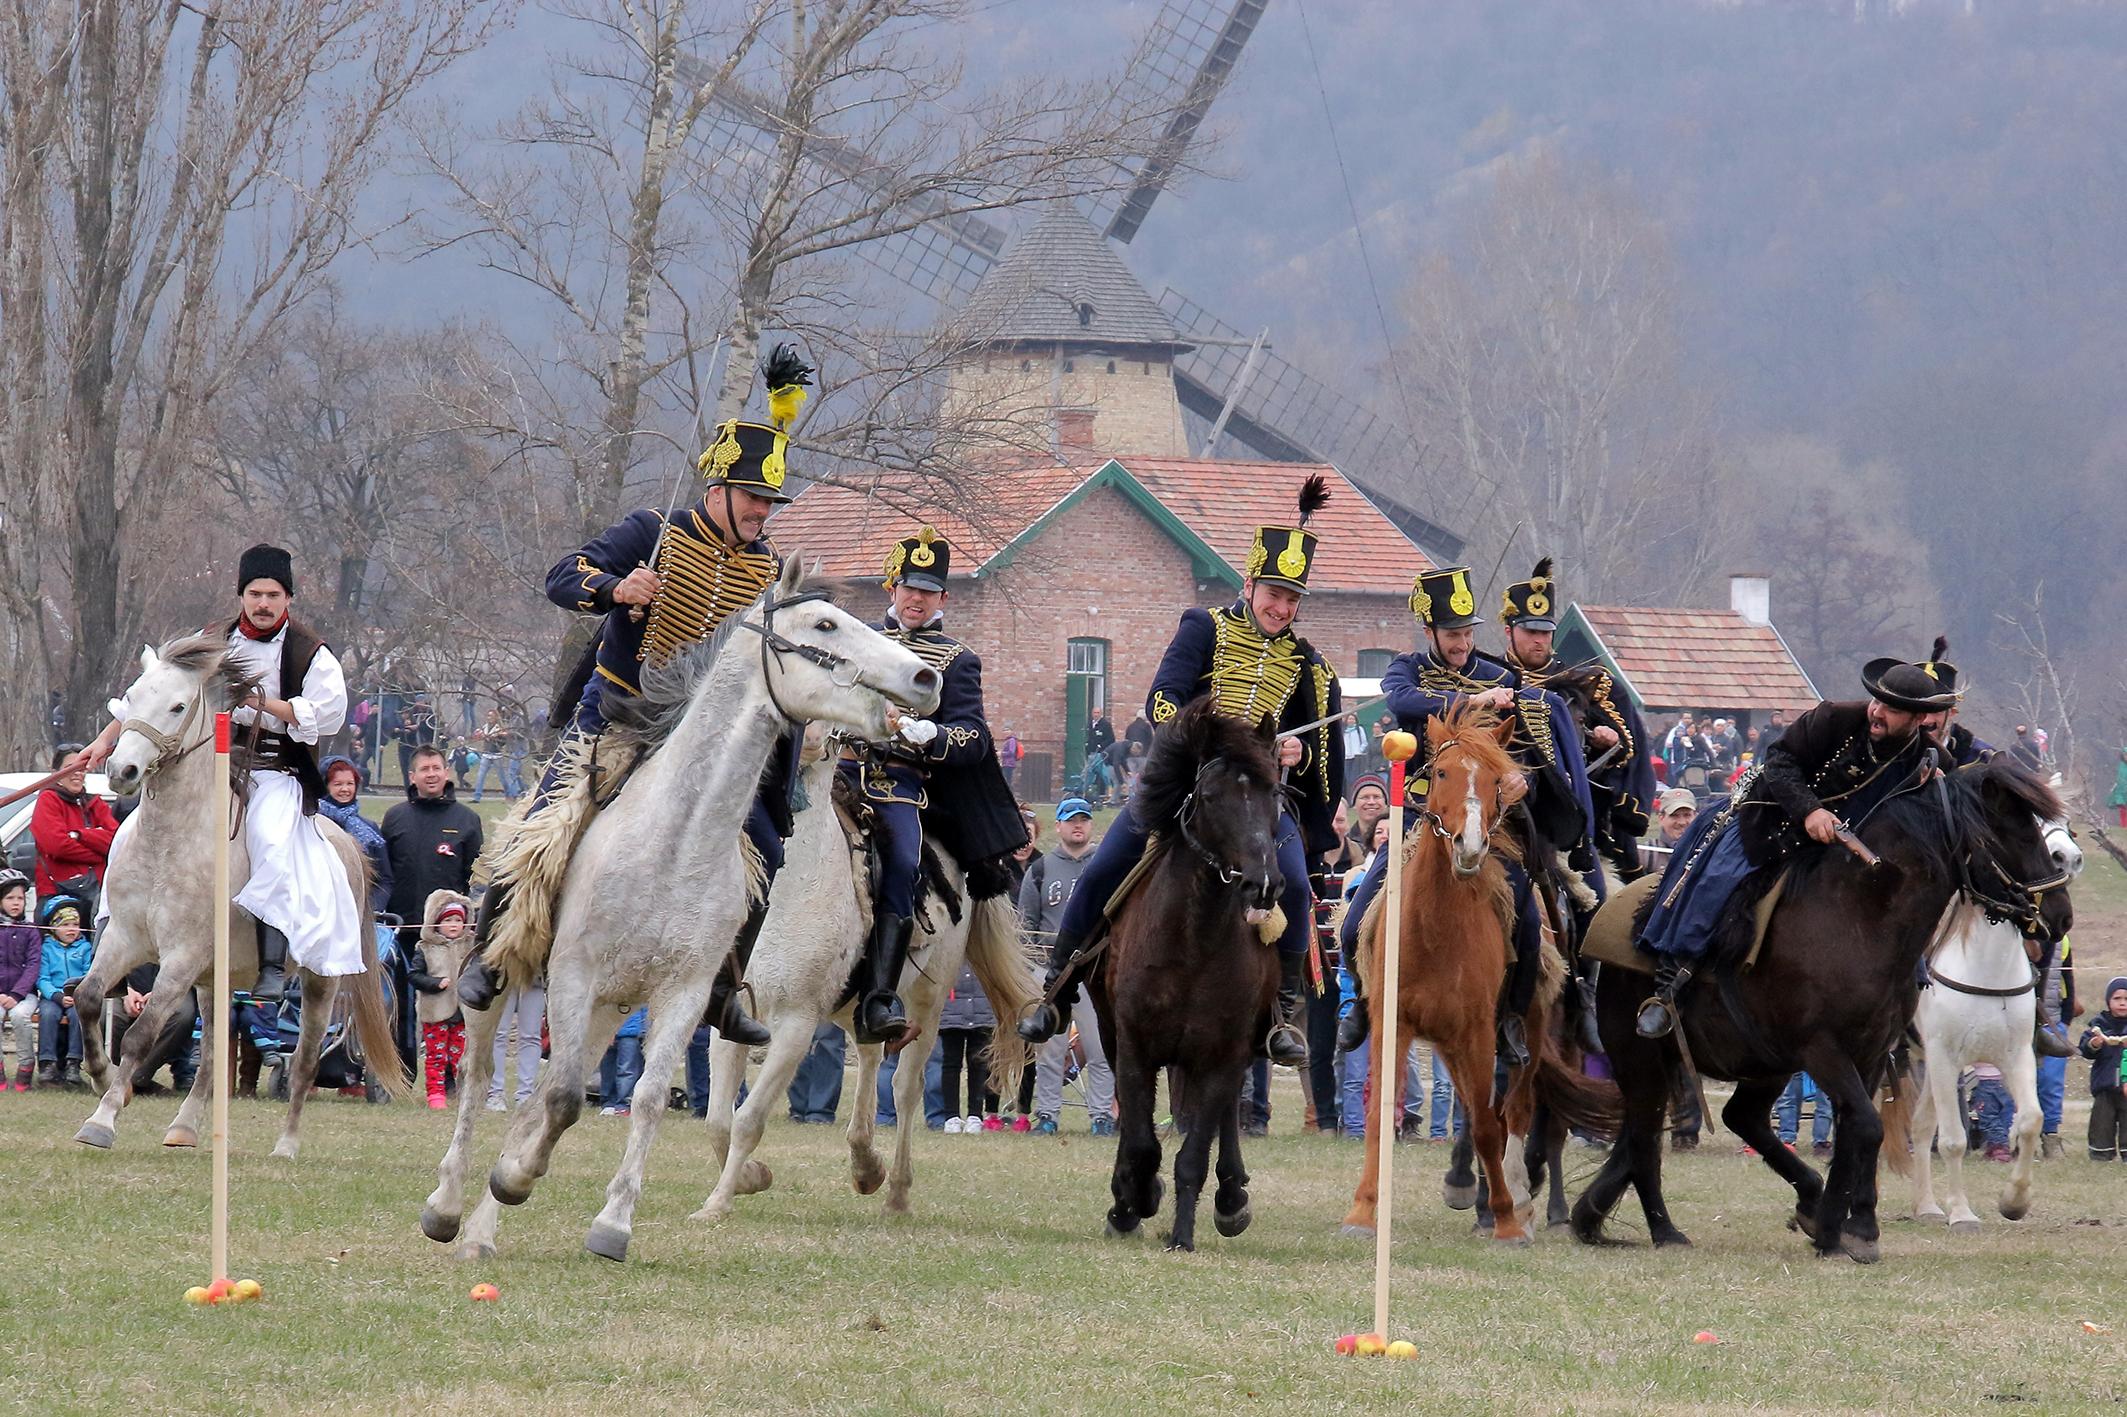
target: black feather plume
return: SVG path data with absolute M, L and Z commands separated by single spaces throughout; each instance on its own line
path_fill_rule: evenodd
M 1930 662 L 1943 662 L 1948 648 L 1948 642 L 1946 636 L 1939 636 L 1935 638 L 1930 657 Z
M 814 369 L 800 358 L 794 345 L 787 343 L 781 343 L 774 346 L 762 368 L 765 385 L 771 391 L 784 388 L 810 386 Z
M 1548 579 L 1553 575 L 1553 557 L 1547 556 L 1540 559 L 1532 573 L 1531 580 Z
M 1318 473 L 1309 475 L 1304 481 L 1298 497 L 1298 519 L 1301 526 L 1306 526 L 1311 517 L 1330 502 L 1330 493 L 1325 476 Z

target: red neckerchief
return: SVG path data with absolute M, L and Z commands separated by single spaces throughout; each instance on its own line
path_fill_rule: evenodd
M 288 620 L 288 613 L 284 610 L 283 614 L 269 630 L 261 631 L 254 628 L 248 618 L 240 615 L 237 620 L 237 628 L 246 639 L 261 642 L 271 640 L 284 628 Z

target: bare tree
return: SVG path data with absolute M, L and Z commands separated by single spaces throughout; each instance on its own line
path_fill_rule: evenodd
M 1446 461 L 1441 473 L 1467 489 L 1454 521 L 1471 528 L 1478 562 L 1519 523 L 1539 551 L 1555 555 L 1585 593 L 1630 599 L 1682 595 L 1700 583 L 1719 549 L 1719 519 L 1707 515 L 1708 488 L 1723 472 L 1709 404 L 1682 374 L 1678 345 L 1676 282 L 1658 226 L 1614 180 L 1541 153 L 1501 167 L 1493 190 L 1459 243 L 1423 262 L 1403 299 L 1407 386 L 1418 430 Z
M 15 413 L 19 432 L 40 421 L 41 450 L 12 441 L 7 491 L 29 490 L 32 504 L 66 489 L 64 593 L 58 600 L 69 699 L 78 710 L 101 703 L 158 590 L 156 568 L 131 556 L 144 527 L 184 499 L 196 477 L 207 415 L 252 350 L 308 299 L 333 261 L 367 237 L 354 221 L 355 203 L 385 158 L 383 137 L 395 114 L 425 83 L 484 39 L 507 5 L 466 0 L 87 0 L 18 7 L 0 58 L 11 111 L 6 182 L 10 364 L 28 380 L 8 388 L 10 401 L 50 400 L 57 413 Z M 28 597 L 51 572 L 14 562 L 10 602 Z M 44 347 L 18 332 L 27 321 L 48 327 Z

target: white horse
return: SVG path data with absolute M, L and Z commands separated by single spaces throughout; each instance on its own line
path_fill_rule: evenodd
M 746 1073 L 748 1049 L 721 1039 L 713 1047 L 707 1116 L 713 1153 L 723 1162 L 719 1181 L 694 1219 L 722 1219 L 736 1196 L 766 1190 L 773 1174 L 753 1155 L 821 1020 L 831 1018 L 854 1037 L 854 1002 L 846 989 L 870 931 L 860 860 L 831 800 L 836 762 L 809 736 L 804 781 L 806 807 L 797 814 L 784 868 L 748 972 L 754 1014 L 772 1033 L 765 1061 L 744 1106 L 734 1115 L 734 1102 Z M 859 1066 L 847 1132 L 853 1187 L 866 1196 L 890 1179 L 884 1207 L 890 1215 L 908 1212 L 912 1137 L 922 1124 L 925 1071 L 946 999 L 965 962 L 972 966 L 1000 1022 L 1017 1018 L 1039 998 L 1039 985 L 1020 943 L 1015 907 L 1008 897 L 971 902 L 961 866 L 940 850 L 948 886 L 959 899 L 957 914 L 935 891 L 925 905 L 898 988 L 917 1033 L 900 1053 L 894 1080 L 897 1134 L 890 1178 L 874 1148 L 875 1091 L 884 1045 L 858 1045 Z M 1016 1086 L 1029 1052 L 1003 1025 L 991 1049 L 1001 1092 Z
M 576 842 L 560 892 L 546 971 L 551 1054 L 528 1104 L 515 1110 L 484 1196 L 465 1225 L 460 1255 L 470 1258 L 493 1254 L 501 1203 L 522 1204 L 549 1166 L 554 1146 L 583 1108 L 585 1073 L 635 1006 L 649 1008 L 643 1071 L 633 1095 L 626 1151 L 584 1244 L 593 1254 L 624 1259 L 649 1151 L 666 1107 L 666 1091 L 682 1050 L 703 1015 L 716 973 L 740 926 L 758 868 L 744 852 L 741 831 L 775 742 L 791 723 L 816 718 L 876 738 L 888 735 L 888 704 L 927 714 L 937 703 L 940 677 L 917 657 L 820 596 L 800 594 L 800 559 L 791 554 L 776 585 L 681 662 L 647 677 L 643 698 L 609 705 L 618 737 L 632 736 L 655 748 Z M 502 1010 L 471 1011 L 456 1127 L 422 1217 L 422 1230 L 439 1243 L 459 1237 L 473 1126 L 483 1113 L 492 1042 Z M 521 829 L 552 834 L 590 811 L 587 774 Z M 521 890 L 510 910 L 533 899 Z
M 213 819 L 212 790 L 217 758 L 211 747 L 216 713 L 236 706 L 254 687 L 229 659 L 225 639 L 199 634 L 142 653 L 142 671 L 123 699 L 123 727 L 106 766 L 108 781 L 120 793 L 140 792 L 141 800 L 112 843 L 103 898 L 109 916 L 98 942 L 93 965 L 75 995 L 83 1021 L 97 1020 L 110 990 L 138 965 L 156 960 L 161 967 L 142 1013 L 128 1030 L 115 1076 L 93 1023 L 83 1029 L 84 1060 L 101 1100 L 75 1140 L 104 1150 L 114 1145 L 117 1116 L 131 1098 L 131 1083 L 140 1062 L 193 999 L 212 963 L 213 911 L 230 912 L 231 987 L 242 988 L 257 977 L 256 939 L 250 914 L 211 897 L 210 832 L 230 832 L 230 885 L 239 894 L 250 873 L 245 832 Z M 288 1111 L 273 1156 L 292 1159 L 297 1155 L 299 1119 L 314 1078 L 334 999 L 343 981 L 353 990 L 355 1030 L 367 1064 L 387 1088 L 404 1096 L 412 1089 L 393 1037 L 390 1011 L 380 985 L 374 931 L 361 929 L 362 973 L 326 978 L 301 970 L 302 1028 L 291 1068 Z M 204 1029 L 194 1083 L 162 1141 L 170 1147 L 196 1147 L 217 1066 L 210 1027 Z M 368 866 L 360 850 L 338 825 L 321 816 L 313 820 L 340 857 L 357 902 L 369 897 Z M 202 1018 L 212 1021 L 211 990 L 200 986 L 197 1001 Z
M 2010 1135 L 2014 1153 L 2009 1180 L 1998 1201 L 1999 1214 L 2013 1221 L 2027 1215 L 2042 1123 L 2032 1042 L 2036 1009 L 2036 986 L 2021 933 L 2016 925 L 1989 921 L 1979 908 L 1961 899 L 1953 901 L 1927 965 L 1933 983 L 1922 991 L 1914 1020 L 1925 1057 L 1925 1083 L 1916 1105 L 1913 1146 L 1915 1219 L 1946 1220 L 1953 1231 L 1977 1230 L 1981 1223 L 1969 1204 L 1963 1175 L 1967 1136 L 1958 1083 L 1963 1070 L 1980 1061 L 1996 1064 L 2016 1107 Z M 2065 823 L 2046 823 L 2046 840 L 2056 866 L 2069 877 L 2080 872 L 2084 856 Z M 1930 1142 L 1942 1157 L 1947 1217 L 1934 1192 Z

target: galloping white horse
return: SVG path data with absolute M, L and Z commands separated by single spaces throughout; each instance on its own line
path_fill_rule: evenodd
M 501 1203 L 522 1204 L 548 1168 L 558 1138 L 582 1111 L 584 1074 L 634 1007 L 647 1004 L 650 1019 L 625 1153 L 584 1244 L 593 1254 L 623 1260 L 648 1158 L 680 1051 L 703 1016 L 714 977 L 747 912 L 750 873 L 740 833 L 775 741 L 792 722 L 816 718 L 874 738 L 886 737 L 888 703 L 923 714 L 936 708 L 939 676 L 911 653 L 820 596 L 800 595 L 801 561 L 792 553 L 776 585 L 675 666 L 650 674 L 642 701 L 613 705 L 642 720 L 635 734 L 656 746 L 578 842 L 561 889 L 546 972 L 551 1053 L 528 1104 L 515 1110 L 485 1195 L 465 1224 L 461 1256 L 493 1254 Z M 458 1239 L 473 1128 L 482 1111 L 493 1040 L 502 1010 L 470 1011 L 457 1125 L 422 1217 L 422 1230 L 438 1243 Z M 533 823 L 586 805 L 571 796 L 553 802 Z
M 1961 1071 L 1979 1061 L 1996 1064 L 2016 1107 L 2011 1133 L 2014 1157 L 2008 1182 L 1997 1203 L 2001 1216 L 2014 1221 L 2027 1214 L 2042 1122 L 2032 1041 L 2036 1008 L 2035 984 L 2021 933 L 2015 924 L 1989 921 L 1980 908 L 1960 899 L 1951 904 L 1939 942 L 1927 961 L 1932 986 L 1922 990 L 1914 1021 L 1925 1054 L 1925 1086 L 1916 1108 L 1913 1145 L 1915 1219 L 1943 1220 L 1955 1231 L 1977 1230 L 1980 1223 L 1967 1198 L 1963 1167 L 1968 1142 L 1958 1086 Z M 2084 858 L 2065 822 L 2046 823 L 2046 840 L 2056 866 L 2070 877 L 2080 872 Z M 1942 1158 L 1947 1215 L 1934 1194 L 1930 1141 Z
M 113 788 L 142 795 L 112 844 L 103 897 L 109 916 L 98 942 L 93 966 L 75 994 L 80 1018 L 97 1019 L 110 989 L 141 963 L 159 961 L 160 969 L 143 1011 L 128 1030 L 117 1073 L 112 1075 L 97 1027 L 83 1028 L 84 1060 L 102 1099 L 75 1139 L 101 1149 L 114 1145 L 117 1115 L 131 1098 L 131 1081 L 141 1060 L 185 1008 L 212 961 L 213 910 L 230 911 L 231 985 L 242 987 L 256 976 L 256 946 L 251 917 L 231 903 L 213 901 L 208 833 L 233 827 L 213 820 L 211 793 L 217 758 L 211 747 L 216 713 L 236 706 L 254 687 L 227 658 L 227 641 L 201 634 L 142 651 L 142 673 L 124 694 L 124 725 L 105 769 Z M 291 1069 L 288 1111 L 273 1156 L 295 1158 L 299 1120 L 315 1074 L 334 999 L 343 979 L 353 991 L 356 1034 L 368 1065 L 388 1089 L 405 1096 L 411 1088 L 392 1035 L 390 1012 L 380 986 L 374 931 L 361 929 L 362 973 L 328 978 L 300 971 L 303 1023 Z M 163 1139 L 167 1147 L 196 1147 L 216 1067 L 212 1027 L 203 1030 L 195 1082 Z M 321 816 L 313 820 L 340 857 L 356 901 L 368 900 L 367 866 L 360 850 L 338 825 Z M 234 830 L 230 844 L 231 890 L 240 893 L 250 871 L 245 833 Z M 197 998 L 202 1017 L 212 1019 L 213 1000 L 204 988 Z
M 720 1038 L 713 1048 L 707 1117 L 713 1152 L 723 1160 L 720 1179 L 695 1219 L 721 1219 L 737 1196 L 767 1189 L 771 1171 L 753 1156 L 769 1115 L 779 1104 L 822 1019 L 831 1018 L 854 1036 L 854 1001 L 843 997 L 869 931 L 851 844 L 831 799 L 836 763 L 809 734 L 804 782 L 807 805 L 796 815 L 779 888 L 774 894 L 748 974 L 755 1015 L 773 1034 L 760 1074 L 734 1120 L 733 1104 L 745 1077 L 748 1049 Z M 1014 905 L 1005 896 L 973 903 L 959 864 L 940 851 L 950 889 L 961 898 L 957 917 L 936 894 L 926 903 L 899 988 L 917 1035 L 900 1052 L 894 1082 L 897 1134 L 890 1178 L 874 1148 L 875 1091 L 884 1045 L 858 1045 L 859 1067 L 847 1135 L 853 1187 L 868 1196 L 890 1179 L 884 1208 L 891 1214 L 906 1214 L 912 1174 L 911 1144 L 922 1119 L 925 1069 L 947 996 L 964 963 L 972 965 L 999 1020 L 1015 1019 L 1037 1000 L 1040 988 L 1020 944 Z M 1015 1086 L 1027 1059 L 1026 1047 L 1012 1038 L 992 1044 L 1002 1093 Z

